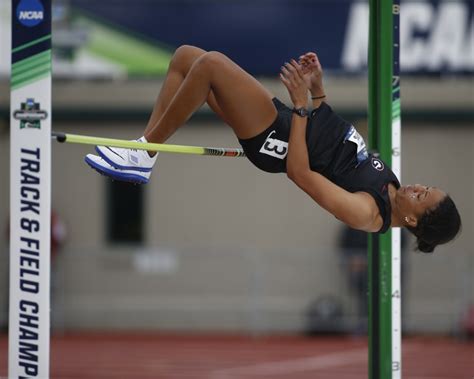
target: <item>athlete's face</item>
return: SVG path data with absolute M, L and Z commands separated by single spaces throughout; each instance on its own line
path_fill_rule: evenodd
M 408 217 L 410 221 L 411 226 L 416 226 L 416 222 L 426 211 L 434 209 L 438 206 L 439 202 L 445 198 L 446 193 L 435 187 L 432 187 L 417 184 L 413 185 L 401 186 L 397 191 L 395 203 L 402 217 Z

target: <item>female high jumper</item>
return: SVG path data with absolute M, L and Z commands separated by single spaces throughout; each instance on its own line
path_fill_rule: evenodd
M 402 186 L 388 166 L 380 158 L 368 153 L 363 139 L 352 125 L 335 114 L 327 103 L 322 78 L 322 68 L 316 54 L 310 52 L 281 66 L 280 79 L 287 89 L 294 107 L 289 108 L 276 98 L 254 78 L 223 54 L 213 51 L 207 52 L 194 46 L 181 46 L 175 52 L 143 137 L 137 141 L 163 143 L 205 102 L 227 124 L 232 128 L 250 161 L 263 171 L 274 173 L 286 172 L 289 178 L 323 208 L 350 227 L 368 232 L 386 232 L 389 227 L 405 227 L 416 236 L 418 250 L 431 253 L 436 246 L 452 240 L 461 228 L 460 216 L 451 197 L 438 188 L 419 185 Z M 90 166 L 99 172 L 115 179 L 143 184 L 147 183 L 158 154 L 141 150 L 96 146 L 97 155 L 88 154 L 85 159 Z M 308 111 L 308 90 L 311 94 L 313 111 Z

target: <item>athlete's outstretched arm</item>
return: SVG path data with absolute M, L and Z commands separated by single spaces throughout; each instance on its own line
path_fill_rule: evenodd
M 371 196 L 365 193 L 351 193 L 336 185 L 320 174 L 310 169 L 306 140 L 306 132 L 307 118 L 294 114 L 292 120 L 288 149 L 287 164 L 287 171 L 288 177 L 322 207 L 332 214 L 337 218 L 351 227 L 358 229 L 372 232 L 380 229 L 382 221 L 377 206 Z M 293 60 L 282 67 L 281 80 L 287 88 L 295 108 L 307 107 L 307 87 L 303 77 L 303 67 Z

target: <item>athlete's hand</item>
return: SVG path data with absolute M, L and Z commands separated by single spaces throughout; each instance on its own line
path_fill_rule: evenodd
M 304 78 L 304 74 L 302 65 L 301 65 L 293 59 L 289 63 L 285 63 L 281 68 L 280 79 L 287 89 L 291 99 L 296 109 L 297 108 L 306 107 L 308 99 L 308 88 Z
M 323 72 L 322 67 L 320 63 L 317 55 L 313 52 L 309 52 L 299 57 L 299 63 L 303 69 L 305 84 L 306 82 L 307 87 L 311 92 L 313 96 L 319 96 L 324 95 L 324 90 L 322 78 Z

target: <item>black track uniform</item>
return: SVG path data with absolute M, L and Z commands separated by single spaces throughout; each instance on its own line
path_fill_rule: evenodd
M 393 183 L 397 189 L 400 185 L 399 181 L 387 165 L 381 160 L 372 154 L 368 154 L 364 141 L 352 125 L 334 113 L 329 105 L 323 102 L 318 109 L 312 111 L 308 120 L 306 135 L 306 139 L 311 170 L 319 172 L 334 183 L 350 192 L 364 191 L 368 193 L 375 199 L 383 220 L 383 225 L 379 232 L 384 234 L 390 226 L 391 218 L 391 208 L 388 193 L 388 184 Z M 278 111 L 277 117 L 273 124 L 263 132 L 251 139 L 239 140 L 249 160 L 256 166 L 264 171 L 274 173 L 286 172 L 286 160 L 292 115 L 291 109 L 274 97 L 273 101 Z

